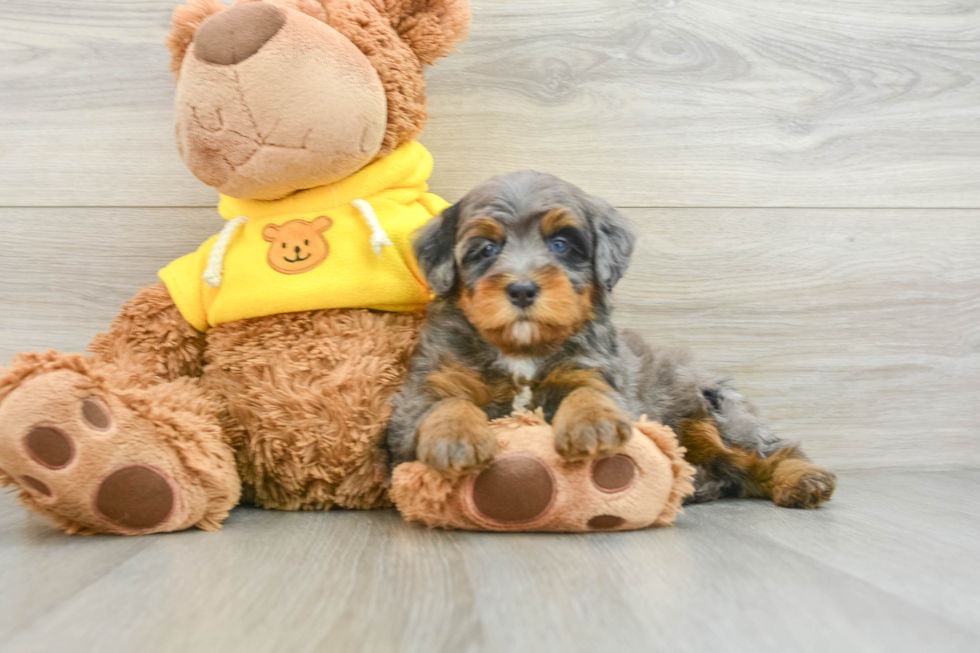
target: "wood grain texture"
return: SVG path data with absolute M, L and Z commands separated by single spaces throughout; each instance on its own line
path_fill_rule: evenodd
M 280 513 L 239 507 L 219 533 L 189 532 L 139 538 L 63 536 L 15 505 L 9 496 L 0 500 L 0 651 L 237 651 L 289 653 L 311 651 L 472 652 L 725 652 L 975 651 L 980 643 L 980 571 L 974 563 L 980 552 L 974 497 L 980 484 L 977 472 L 933 473 L 860 472 L 843 475 L 836 499 L 819 511 L 790 511 L 762 501 L 726 501 L 689 508 L 674 528 L 625 533 L 584 535 L 494 534 L 430 531 L 404 522 L 393 512 Z
M 475 0 L 473 37 L 429 74 L 432 120 L 422 140 L 437 156 L 433 188 L 452 200 L 491 174 L 531 167 L 561 175 L 622 206 L 805 206 L 980 207 L 980 186 L 975 183 L 980 147 L 980 0 L 632 0 Z M 0 18 L 0 206 L 209 206 L 215 195 L 187 172 L 177 157 L 172 128 L 173 85 L 163 41 L 175 0 L 20 0 L 4 2 Z
M 634 209 L 626 212 L 637 221 L 642 236 L 631 269 L 616 291 L 618 324 L 640 330 L 651 343 L 690 345 L 703 365 L 734 377 L 783 436 L 801 440 L 815 459 L 837 469 L 896 466 L 959 467 L 980 466 L 980 269 L 980 211 L 743 209 L 737 210 Z M 156 269 L 192 250 L 224 224 L 211 209 L 0 209 L 9 238 L 0 253 L 0 365 L 17 351 L 53 348 L 82 352 L 93 335 L 105 329 L 120 307 L 140 286 L 154 282 Z
M 746 209 L 742 210 L 629 210 L 643 235 L 628 276 L 617 290 L 618 323 L 641 330 L 652 343 L 689 343 L 702 363 L 734 378 L 783 436 L 801 439 L 813 457 L 837 467 L 920 466 L 980 466 L 980 212 L 975 211 Z

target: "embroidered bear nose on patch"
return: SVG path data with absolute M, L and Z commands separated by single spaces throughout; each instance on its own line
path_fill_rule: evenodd
M 99 513 L 116 524 L 136 530 L 143 530 L 155 527 L 170 517 L 174 504 L 174 494 L 169 482 L 154 470 L 144 466 L 130 466 L 115 471 L 100 484 L 96 497 L 96 507 Z
M 477 477 L 473 484 L 472 495 L 475 506 L 483 516 L 496 521 L 506 523 L 517 523 L 531 521 L 543 515 L 551 506 L 555 497 L 555 483 L 550 471 L 538 458 L 528 455 L 512 455 L 497 459 Z
M 636 468 L 635 462 L 629 456 L 618 454 L 613 456 L 597 460 L 592 465 L 592 479 L 594 484 L 600 491 L 609 493 L 621 491 L 628 488 L 635 478 Z
M 199 59 L 210 63 L 222 65 L 233 65 L 244 61 L 258 52 L 284 26 L 286 18 L 282 11 L 269 3 L 260 1 L 236 5 L 211 16 L 201 23 L 194 37 L 194 52 Z
M 58 429 L 45 426 L 38 426 L 31 429 L 26 438 L 25 445 L 31 456 L 39 463 L 51 469 L 60 469 L 68 465 L 74 455 L 74 447 L 70 439 Z

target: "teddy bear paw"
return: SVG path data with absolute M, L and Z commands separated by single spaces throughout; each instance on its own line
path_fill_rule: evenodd
M 0 406 L 0 480 L 19 487 L 23 504 L 46 515 L 68 532 L 136 534 L 181 530 L 204 520 L 210 502 L 206 486 L 193 476 L 175 446 L 167 441 L 167 426 L 138 415 L 121 398 L 81 372 L 62 369 L 29 378 L 7 395 Z M 160 417 L 165 419 L 166 411 L 160 410 Z

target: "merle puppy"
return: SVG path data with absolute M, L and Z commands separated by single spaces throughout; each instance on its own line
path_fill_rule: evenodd
M 695 502 L 732 496 L 772 498 L 779 506 L 813 508 L 830 498 L 835 486 L 835 475 L 807 461 L 801 451 L 776 437 L 729 381 L 693 368 L 686 350 L 650 348 L 637 333 L 616 330 L 611 321 L 610 292 L 627 269 L 636 238 L 629 220 L 603 201 L 553 176 L 527 171 L 495 178 L 480 186 L 419 231 L 415 245 L 420 266 L 437 297 L 428 307 L 426 323 L 411 365 L 411 376 L 397 397 L 387 436 L 394 464 L 417 459 L 449 477 L 465 474 L 488 464 L 498 449 L 487 423 L 520 408 L 542 408 L 554 429 L 556 450 L 568 459 L 581 459 L 611 454 L 632 435 L 630 422 L 643 414 L 674 429 L 697 471 Z

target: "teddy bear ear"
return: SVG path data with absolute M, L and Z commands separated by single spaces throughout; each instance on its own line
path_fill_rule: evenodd
M 228 8 L 217 0 L 190 0 L 187 4 L 177 7 L 173 14 L 170 32 L 167 37 L 166 44 L 171 54 L 171 72 L 178 77 L 185 56 L 188 49 L 193 41 L 195 33 L 202 22 L 212 15 Z
M 312 226 L 316 231 L 321 233 L 326 231 L 330 229 L 333 225 L 333 221 L 330 217 L 326 216 L 321 216 L 312 221 Z
M 268 224 L 263 230 L 263 238 L 268 242 L 275 242 L 277 238 L 280 227 L 274 224 Z
M 380 12 L 386 16 L 400 37 L 408 44 L 423 65 L 432 65 L 440 58 L 450 53 L 454 45 L 464 40 L 469 32 L 471 21 L 471 13 L 468 0 L 372 0 Z

